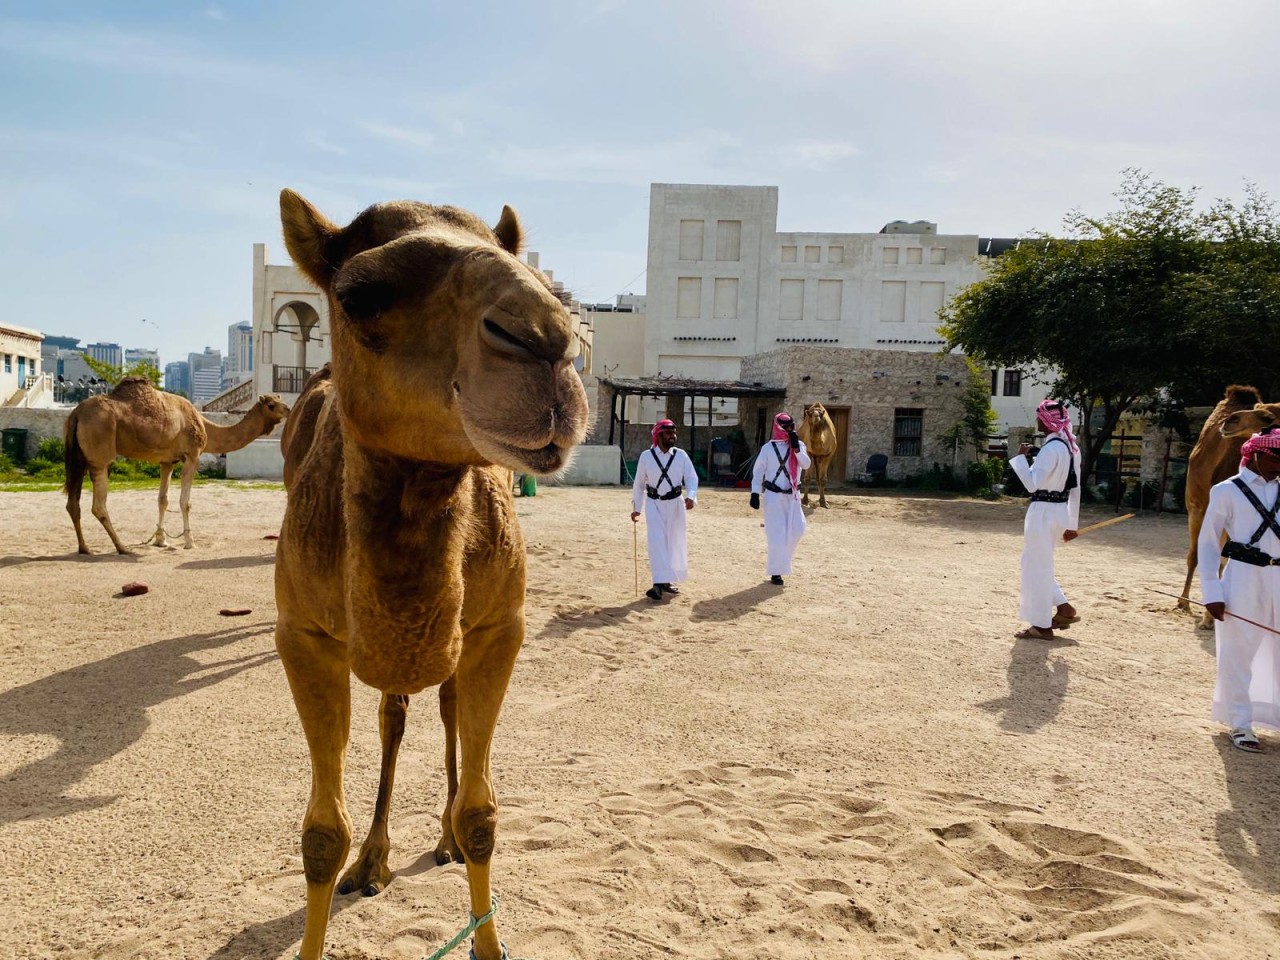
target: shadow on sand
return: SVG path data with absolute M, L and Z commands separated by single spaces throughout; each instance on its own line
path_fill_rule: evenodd
M 135 563 L 140 561 L 141 557 L 136 554 L 123 555 L 115 552 L 83 555 L 76 552 L 53 556 L 21 556 L 13 555 L 0 558 L 0 569 L 35 562 L 68 562 L 109 563 L 113 562 L 124 563 Z
M 574 609 L 561 611 L 554 614 L 536 638 L 540 640 L 545 638 L 562 639 L 582 629 L 607 627 L 627 622 L 632 614 L 644 609 L 662 606 L 643 597 L 628 604 L 610 607 L 601 607 L 589 605 Z
M 737 619 L 748 613 L 763 600 L 783 595 L 784 589 L 769 583 L 762 583 L 723 597 L 704 600 L 692 604 L 691 621 L 718 621 L 723 622 Z
M 0 823 L 60 817 L 110 804 L 116 797 L 69 798 L 64 794 L 98 765 L 128 748 L 144 734 L 149 724 L 147 709 L 173 698 L 185 695 L 276 659 L 275 648 L 215 663 L 204 663 L 191 655 L 254 637 L 272 634 L 274 622 L 265 622 L 159 641 L 48 676 L 0 694 L 0 735 L 57 738 L 58 748 L 50 755 L 21 766 L 0 783 Z
M 1234 866 L 1249 885 L 1266 894 L 1280 894 L 1280 825 L 1276 817 L 1277 782 L 1280 777 L 1280 765 L 1273 739 L 1264 745 L 1264 754 L 1247 754 L 1234 747 L 1226 733 L 1222 732 L 1213 738 L 1222 760 L 1231 808 L 1218 813 L 1216 821 L 1217 842 L 1225 859 Z
M 1034 733 L 1052 721 L 1062 707 L 1068 686 L 1069 668 L 1067 660 L 1050 657 L 1055 649 L 1077 645 L 1075 641 L 1059 635 L 1054 641 L 1019 639 L 1014 644 L 1007 673 L 1009 692 L 1006 697 L 978 704 L 983 710 L 1002 714 L 998 726 L 1008 732 L 1025 734 Z
M 187 561 L 176 566 L 177 570 L 205 570 L 242 568 L 274 564 L 276 558 L 274 553 L 225 558 Z

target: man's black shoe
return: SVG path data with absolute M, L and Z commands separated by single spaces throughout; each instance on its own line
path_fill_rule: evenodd
M 668 593 L 672 595 L 679 595 L 681 591 L 675 586 L 669 583 L 658 584 L 662 592 Z
M 784 585 L 784 581 L 781 575 L 773 575 L 771 578 L 771 583 L 774 585 L 780 586 Z
M 655 585 L 645 592 L 645 596 L 654 601 L 661 601 L 662 595 L 660 590 L 657 585 Z

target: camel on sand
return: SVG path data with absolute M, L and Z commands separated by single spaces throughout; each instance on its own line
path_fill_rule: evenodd
M 332 318 L 332 362 L 309 380 L 282 437 L 288 502 L 276 554 L 277 644 L 310 749 L 313 780 L 300 842 L 308 894 L 300 958 L 318 960 L 323 948 L 332 895 L 349 851 L 352 830 L 344 799 L 343 772 L 350 717 L 350 673 L 383 692 L 379 709 L 382 767 L 371 831 L 337 889 L 375 895 L 389 882 L 387 820 L 397 757 L 410 695 L 437 684 L 445 733 L 447 793 L 436 862 L 464 861 L 474 917 L 491 910 L 490 866 L 498 812 L 490 769 L 490 742 L 524 633 L 525 553 L 512 498 L 510 469 L 544 475 L 562 469 L 588 427 L 586 395 L 574 367 L 570 316 L 543 275 L 518 259 L 523 230 L 509 206 L 492 229 L 466 210 L 408 202 L 375 205 L 340 229 L 294 192 L 280 194 L 284 235 L 291 258 L 328 295 Z M 475 931 L 474 957 L 491 960 L 506 956 L 492 920 Z
M 1189 458 L 1184 499 L 1188 514 L 1189 546 L 1186 561 L 1187 570 L 1182 597 L 1188 598 L 1197 564 L 1197 542 L 1207 508 L 1211 487 L 1238 472 L 1243 442 L 1253 433 L 1275 422 L 1280 415 L 1280 405 L 1263 403 L 1256 387 L 1232 384 L 1226 388 L 1223 400 L 1219 402 L 1205 422 Z M 1202 629 L 1211 629 L 1213 621 L 1206 613 L 1199 624 Z M 1190 613 L 1190 602 L 1180 598 L 1176 607 Z
M 837 446 L 837 438 L 834 423 L 822 403 L 817 402 L 805 406 L 803 420 L 797 432 L 811 459 L 811 465 L 804 473 L 802 479 L 803 494 L 802 505 L 809 506 L 809 490 L 816 475 L 820 507 L 827 508 L 828 504 L 825 498 L 825 489 L 828 471 Z
M 185 549 L 193 546 L 189 523 L 190 491 L 201 453 L 225 453 L 246 447 L 252 440 L 270 433 L 289 413 L 289 407 L 275 394 L 262 395 L 239 423 L 223 427 L 206 420 L 186 398 L 157 390 L 145 377 L 126 377 L 108 394 L 89 397 L 75 407 L 64 426 L 64 452 L 66 507 L 74 526 L 80 554 L 91 554 L 81 528 L 80 496 L 85 472 L 90 474 L 93 491 L 92 513 L 101 523 L 119 554 L 131 554 L 116 534 L 107 512 L 108 468 L 117 455 L 160 464 L 159 515 L 156 531 L 147 542 L 159 547 L 168 546 L 164 527 L 170 479 L 175 463 L 182 462 L 180 501 Z

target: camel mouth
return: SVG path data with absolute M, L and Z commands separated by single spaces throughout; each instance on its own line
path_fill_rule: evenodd
M 568 463 L 572 445 L 561 445 L 552 440 L 537 448 L 523 447 L 497 438 L 490 434 L 478 436 L 469 431 L 474 446 L 486 459 L 517 471 L 525 471 L 540 475 L 553 474 L 563 469 Z

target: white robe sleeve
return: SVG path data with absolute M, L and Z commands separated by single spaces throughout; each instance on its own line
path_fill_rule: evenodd
M 1069 493 L 1068 500 L 1068 530 L 1078 530 L 1079 524 L 1079 512 L 1081 500 L 1081 493 L 1083 478 L 1081 472 L 1081 461 L 1079 453 L 1070 454 L 1076 470 L 1077 484 Z
M 643 502 L 645 495 L 645 487 L 647 482 L 646 461 L 646 451 L 641 453 L 638 459 L 632 491 L 632 505 L 634 513 L 643 513 Z
M 1221 551 L 1221 541 L 1231 517 L 1231 509 L 1234 498 L 1231 489 L 1216 485 L 1211 489 L 1209 502 L 1197 542 L 1197 564 L 1200 576 L 1203 602 L 1207 604 L 1225 600 L 1219 572 Z
M 771 450 L 771 446 L 767 443 L 760 448 L 753 467 L 752 476 L 751 492 L 755 494 L 761 494 L 769 451 Z
M 697 502 L 698 480 L 697 472 L 689 455 L 681 450 L 681 454 L 685 492 L 684 497 Z

